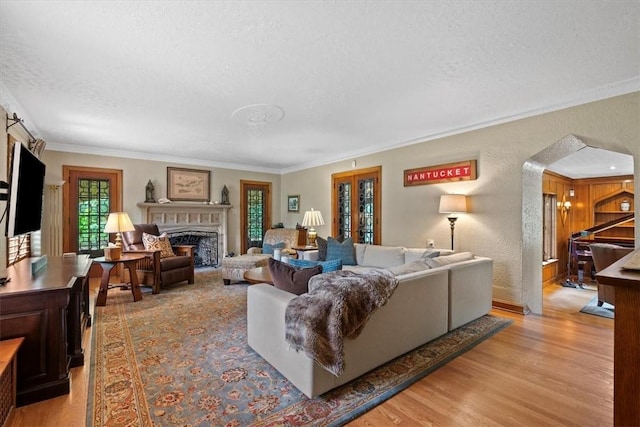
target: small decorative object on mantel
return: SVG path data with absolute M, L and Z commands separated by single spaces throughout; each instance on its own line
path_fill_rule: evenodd
M 224 205 L 228 205 L 230 204 L 229 199 L 229 191 L 226 185 L 224 185 L 222 190 L 221 199 L 221 204 Z
M 473 180 L 477 179 L 477 175 L 476 160 L 470 160 L 466 161 L 426 167 L 404 170 L 404 187 L 410 186 L 462 181 Z
M 621 211 L 629 211 L 630 209 L 630 205 L 629 201 L 625 200 L 624 199 L 622 203 L 621 201 L 620 209 L 621 207 Z
M 156 202 L 155 197 L 155 191 L 153 183 L 149 180 L 145 188 L 145 203 L 154 203 Z

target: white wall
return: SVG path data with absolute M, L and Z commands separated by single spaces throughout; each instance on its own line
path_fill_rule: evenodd
M 450 247 L 450 230 L 446 215 L 438 213 L 439 195 L 452 192 L 470 195 L 470 213 L 459 218 L 456 224 L 455 250 L 468 251 L 494 259 L 494 298 L 517 304 L 527 305 L 531 296 L 524 291 L 522 274 L 523 234 L 523 165 L 527 159 L 572 133 L 589 145 L 634 155 L 636 189 L 640 187 L 640 92 L 626 95 L 470 132 L 357 158 L 357 168 L 382 165 L 382 245 L 424 246 L 427 238 L 435 238 L 437 247 Z M 351 159 L 336 163 L 284 175 L 282 186 L 283 204 L 287 194 L 301 194 L 301 211 L 311 208 L 322 211 L 327 225 L 317 228 L 319 236 L 330 235 L 331 189 L 331 174 L 351 169 Z M 478 179 L 474 181 L 407 187 L 403 187 L 403 170 L 465 160 L 478 159 Z M 638 220 L 636 222 L 636 239 L 640 236 Z M 636 203 L 636 216 L 640 208 Z
M 137 223 L 142 221 L 141 211 L 136 204 L 145 201 L 145 189 L 147 182 L 151 180 L 155 188 L 155 199 L 166 197 L 167 166 L 178 167 L 184 167 L 203 170 L 211 169 L 211 200 L 221 200 L 221 191 L 225 184 L 229 190 L 229 196 L 232 207 L 229 213 L 229 250 L 239 254 L 241 245 L 240 238 L 240 219 L 239 215 L 240 189 L 240 179 L 272 182 L 273 198 L 273 216 L 274 222 L 279 222 L 281 210 L 280 199 L 280 188 L 281 176 L 276 174 L 259 173 L 217 168 L 195 167 L 188 165 L 112 157 L 70 153 L 45 150 L 43 160 L 47 166 L 47 179 L 61 179 L 63 165 L 107 168 L 123 170 L 123 208 L 130 216 L 133 222 Z M 285 221 L 285 226 L 295 226 L 295 222 L 289 223 Z

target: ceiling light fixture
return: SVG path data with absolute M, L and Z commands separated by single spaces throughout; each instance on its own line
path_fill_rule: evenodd
M 279 106 L 267 104 L 255 104 L 253 105 L 249 105 L 236 109 L 231 116 L 234 121 L 242 125 L 251 126 L 259 126 L 279 122 L 284 116 L 284 110 Z

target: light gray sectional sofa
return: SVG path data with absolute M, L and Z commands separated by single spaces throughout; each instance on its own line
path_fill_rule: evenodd
M 438 337 L 491 311 L 492 293 L 492 259 L 472 256 L 470 260 L 455 262 L 456 258 L 463 259 L 467 257 L 456 254 L 434 258 L 429 262 L 436 267 L 403 274 L 402 269 L 412 270 L 416 263 L 427 250 L 365 245 L 356 245 L 356 257 L 359 266 L 345 266 L 345 269 L 365 271 L 369 268 L 387 268 L 398 273 L 399 285 L 387 303 L 372 314 L 362 332 L 356 339 L 344 341 L 345 357 L 345 371 L 339 376 L 335 376 L 312 360 L 302 351 L 292 350 L 285 339 L 285 312 L 287 304 L 297 296 L 267 284 L 252 285 L 248 288 L 247 305 L 248 344 L 308 397 L 314 397 L 348 382 L 386 362 Z

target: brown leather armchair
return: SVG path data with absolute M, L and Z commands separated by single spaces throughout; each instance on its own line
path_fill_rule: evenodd
M 185 281 L 190 284 L 194 284 L 194 251 L 193 247 L 188 245 L 172 246 L 174 252 L 177 256 L 161 258 L 161 250 L 146 250 L 142 240 L 143 233 L 151 234 L 156 236 L 160 234 L 156 224 L 134 224 L 135 231 L 126 232 L 122 233 L 122 239 L 123 253 L 131 253 L 144 254 L 147 256 L 138 262 L 137 269 L 140 283 L 151 287 L 154 294 L 160 293 L 160 287 Z
M 599 272 L 634 250 L 635 249 L 612 244 L 604 243 L 595 243 L 589 245 L 596 271 Z M 614 287 L 612 286 L 597 284 L 598 300 L 598 306 L 602 306 L 603 301 L 615 306 Z

